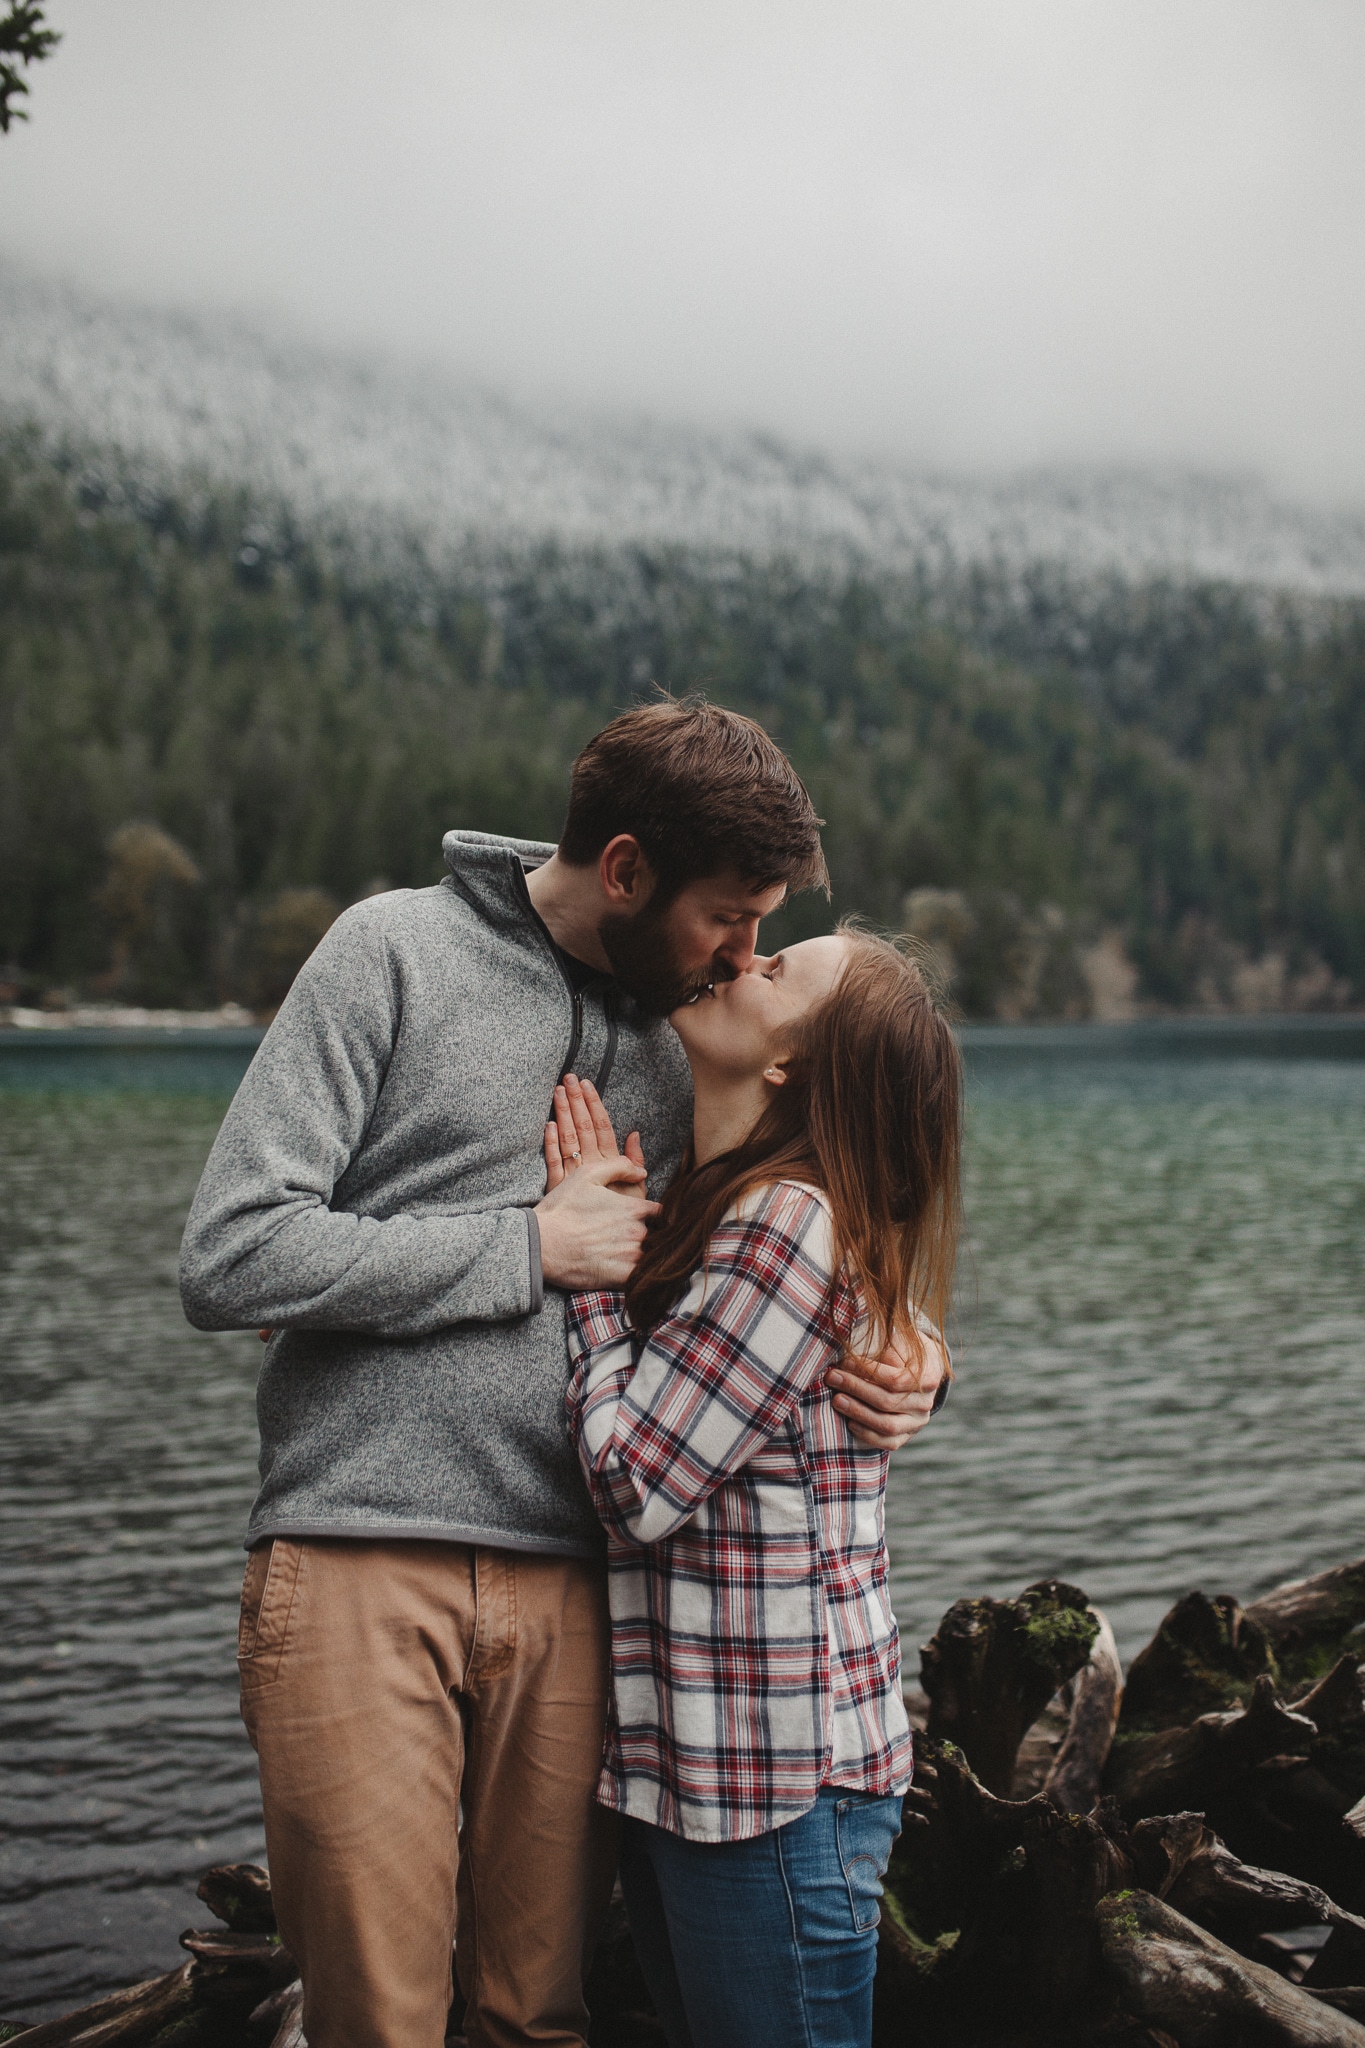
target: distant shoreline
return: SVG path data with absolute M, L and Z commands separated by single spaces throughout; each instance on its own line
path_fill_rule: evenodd
M 212 1010 L 153 1009 L 136 1006 L 76 1005 L 60 1010 L 48 1010 L 18 1005 L 0 1006 L 0 1031 L 34 1032 L 151 1031 L 172 1034 L 188 1031 L 264 1030 L 268 1020 L 233 1002 Z
M 1123 1018 L 999 1020 L 962 1019 L 956 1027 L 967 1045 L 983 1048 L 991 1045 L 1045 1048 L 1105 1044 L 1117 1048 L 1125 1039 L 1151 1042 L 1245 1040 L 1289 1034 L 1317 1039 L 1365 1036 L 1365 1007 L 1348 1010 L 1263 1012 L 1170 1010 Z M 262 1038 L 271 1018 L 228 1003 L 217 1009 L 189 1011 L 107 1006 L 76 1006 L 64 1011 L 47 1011 L 21 1006 L 0 1006 L 0 1048 L 41 1047 L 162 1044 L 183 1038 L 196 1042 L 256 1043 Z

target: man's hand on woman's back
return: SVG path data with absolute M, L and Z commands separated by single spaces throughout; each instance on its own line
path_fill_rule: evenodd
M 847 1361 L 825 1374 L 834 1395 L 834 1405 L 843 1414 L 856 1441 L 867 1449 L 893 1451 L 902 1448 L 928 1423 L 938 1404 L 939 1389 L 947 1373 L 947 1354 L 941 1343 L 925 1336 L 923 1362 L 917 1366 L 899 1345 L 894 1344 L 876 1360 Z

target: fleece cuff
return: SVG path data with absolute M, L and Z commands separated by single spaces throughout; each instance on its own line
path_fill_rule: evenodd
M 530 1286 L 530 1313 L 537 1314 L 542 1311 L 544 1299 L 544 1284 L 540 1233 L 538 1219 L 533 1209 L 525 1212 L 527 1218 Z

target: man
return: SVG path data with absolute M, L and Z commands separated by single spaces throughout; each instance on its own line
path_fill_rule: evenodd
M 613 1878 L 613 1825 L 594 1800 L 608 1688 L 603 1543 L 571 1452 L 562 1408 L 568 1371 L 563 1289 L 621 1282 L 634 1265 L 656 1195 L 676 1172 L 690 1125 L 689 1071 L 665 1016 L 693 989 L 751 966 L 759 921 L 792 891 L 826 882 L 817 821 L 800 779 L 761 728 L 732 713 L 690 701 L 659 704 L 620 716 L 578 757 L 559 849 L 460 831 L 446 836 L 447 879 L 438 887 L 372 897 L 340 917 L 298 977 L 239 1090 L 210 1156 L 184 1237 L 181 1287 L 189 1319 L 201 1328 L 273 1327 L 258 1394 L 262 1486 L 250 1519 L 239 1650 L 244 1717 L 260 1758 L 268 1851 L 282 1936 L 302 1968 L 309 2048 L 439 2048 L 445 2029 L 458 1892 L 458 1970 L 476 2048 L 583 2042 L 582 1973 Z M 593 1078 L 620 1133 L 639 1130 L 650 1182 L 622 1192 L 571 1179 L 545 1198 L 542 1138 L 555 1084 L 570 1069 Z M 868 1443 L 903 1443 L 925 1419 L 930 1398 L 886 1360 L 882 1388 L 845 1376 L 834 1398 Z

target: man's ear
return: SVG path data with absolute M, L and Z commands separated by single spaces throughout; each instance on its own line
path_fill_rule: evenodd
M 605 896 L 613 909 L 636 911 L 643 907 L 654 889 L 656 879 L 639 843 L 633 835 L 622 833 L 612 838 L 603 850 L 599 860 L 599 879 Z

